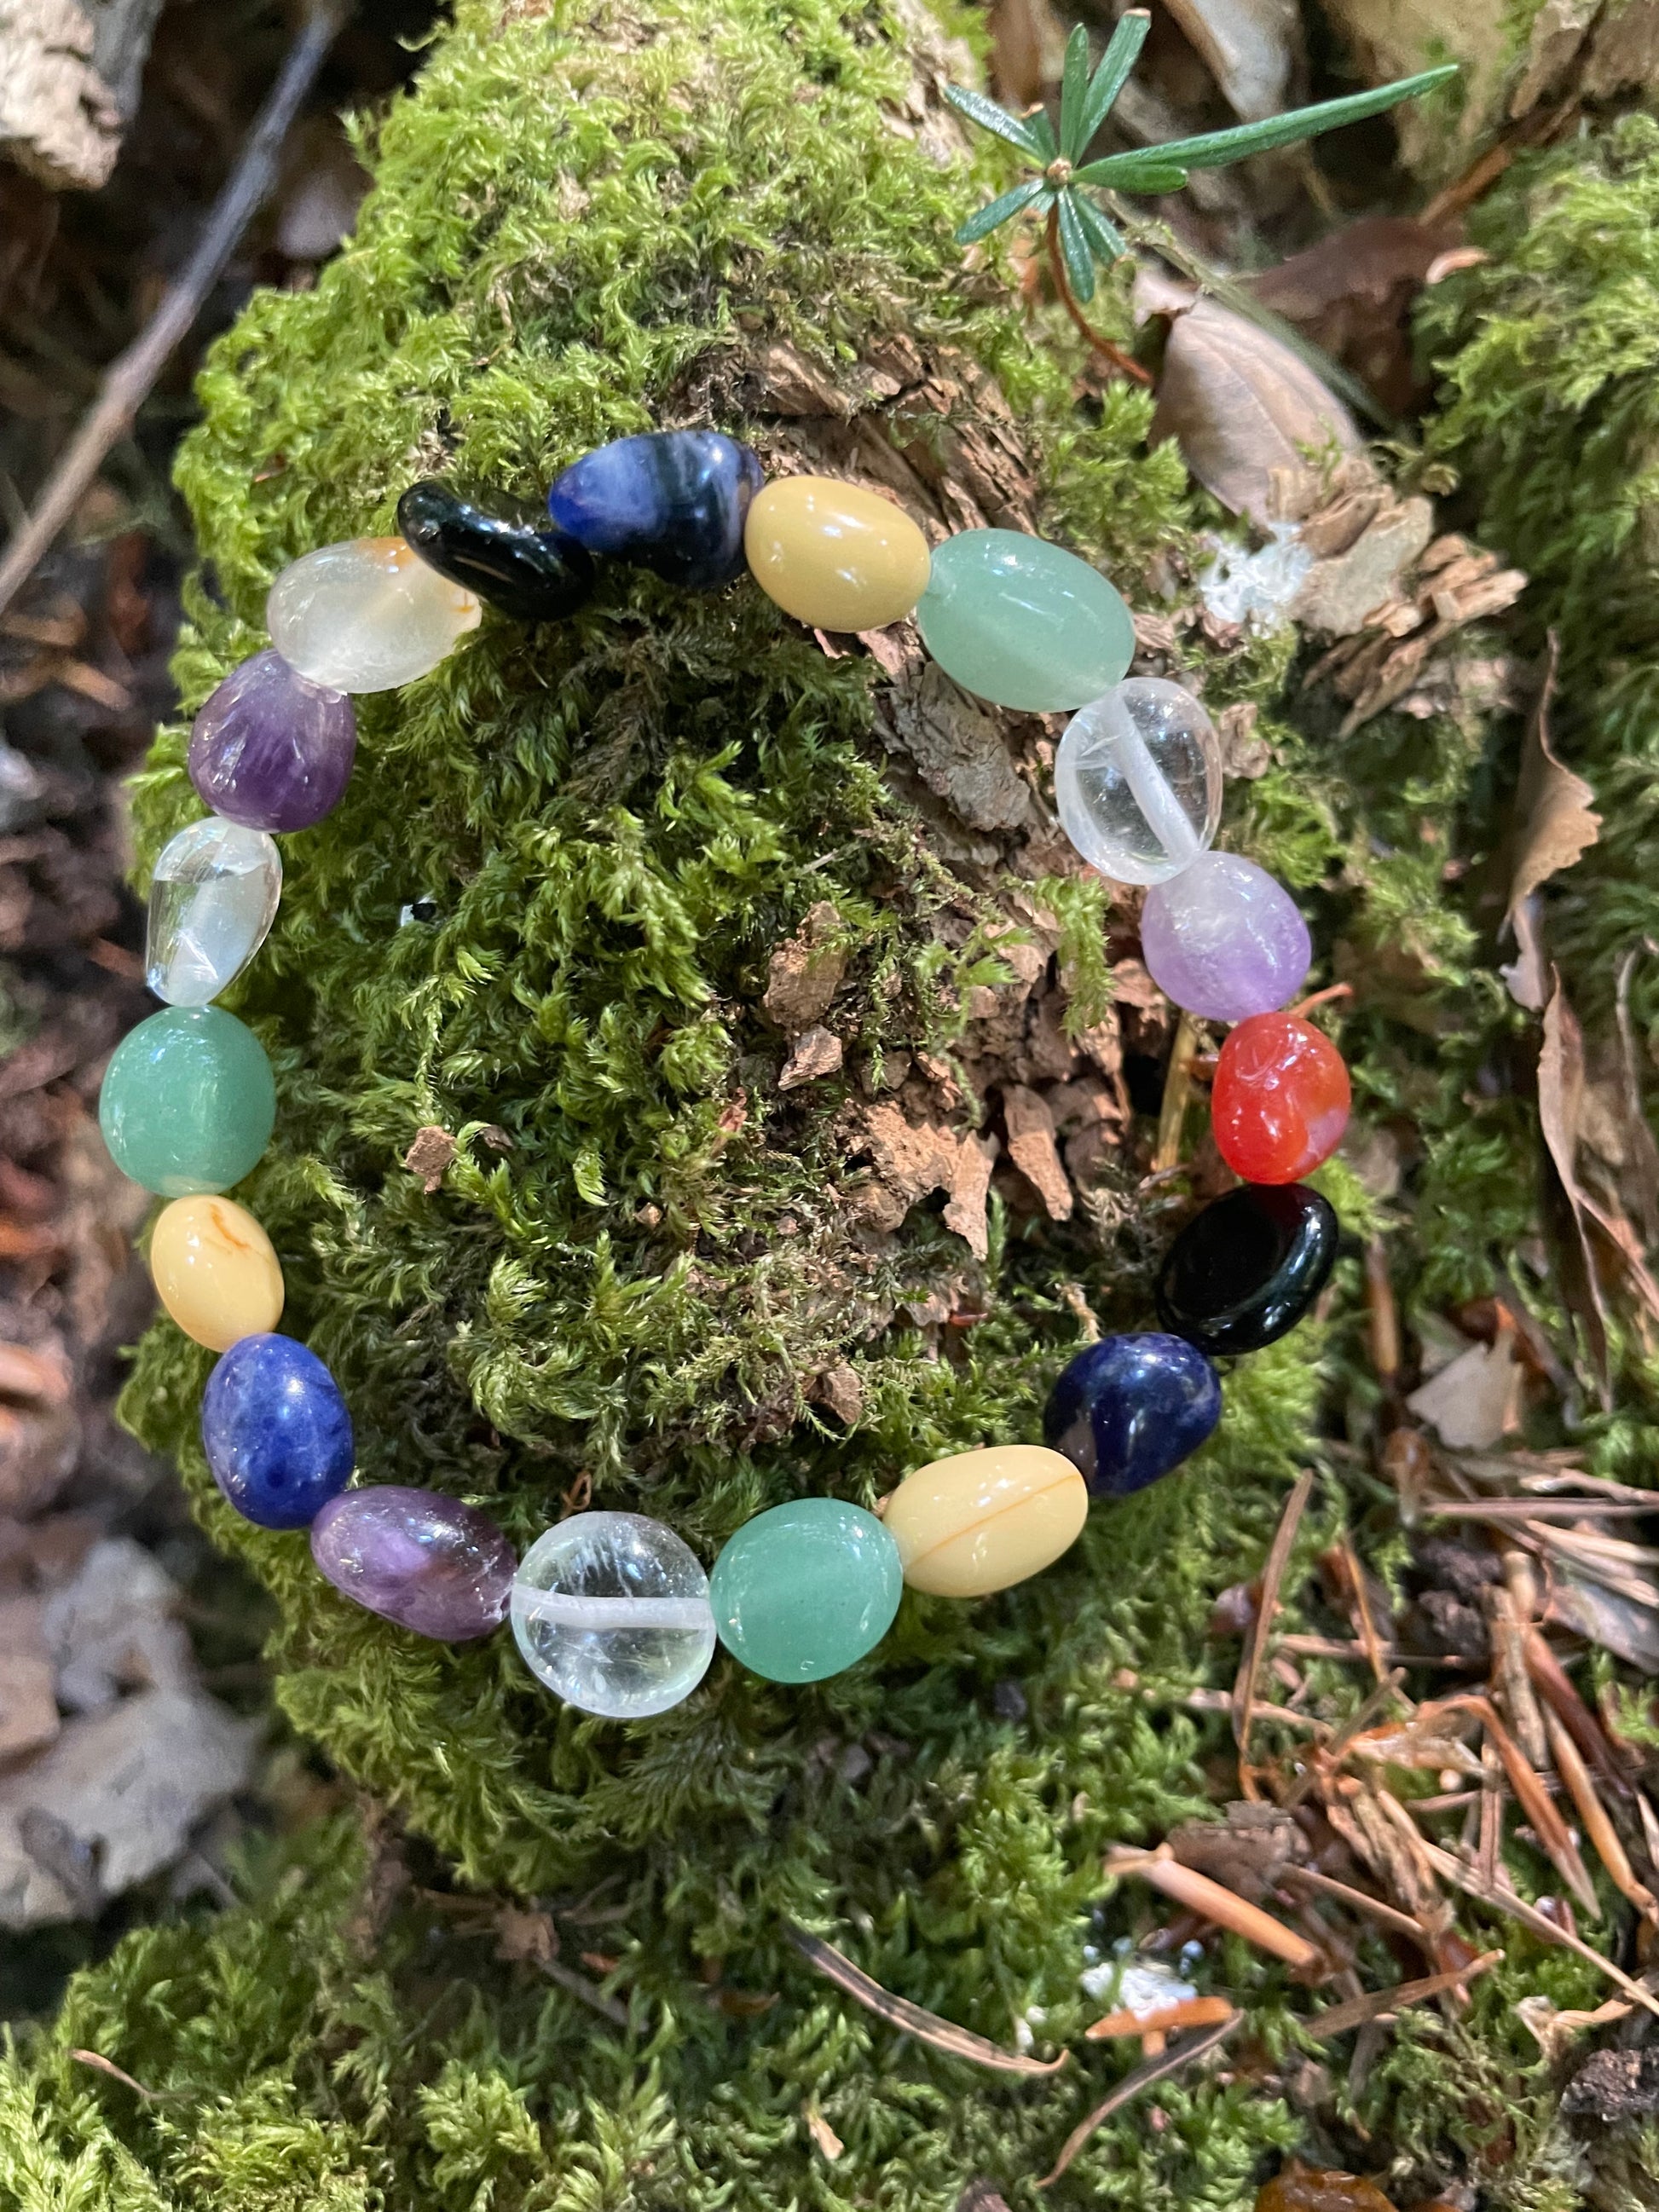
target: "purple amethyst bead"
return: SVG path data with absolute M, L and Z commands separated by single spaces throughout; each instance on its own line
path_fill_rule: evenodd
M 289 832 L 313 825 L 331 811 L 345 791 L 357 744 L 355 714 L 349 698 L 303 678 L 275 650 L 266 650 L 241 663 L 213 692 L 195 720 L 189 747 L 188 772 L 198 793 L 214 812 L 234 823 L 268 831 Z
M 1233 854 L 1210 852 L 1200 854 L 1177 875 L 1153 885 L 1146 897 L 1140 926 L 1143 951 L 1148 972 L 1174 1004 L 1200 1018 L 1231 1023 L 1282 1007 L 1297 994 L 1311 963 L 1311 942 L 1306 924 L 1287 891 L 1259 865 Z
M 316 1516 L 310 1537 L 313 1560 L 328 1582 L 356 1603 L 418 1634 L 440 1641 L 461 1642 L 488 1635 L 506 1618 L 517 1560 L 513 1547 L 497 1526 L 481 1510 L 445 1495 L 410 1487 L 386 1486 L 345 1492 L 331 1499 Z

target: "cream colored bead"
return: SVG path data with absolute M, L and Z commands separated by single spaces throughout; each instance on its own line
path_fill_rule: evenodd
M 1042 1571 L 1068 1549 L 1083 1528 L 1089 1497 L 1082 1476 L 1070 1461 L 1044 1446 L 1008 1445 L 970 1451 L 932 1462 L 908 1476 L 888 1501 L 884 1522 L 898 1546 L 906 1582 L 916 1589 L 953 1597 L 969 1597 L 1001 1590 Z
M 775 479 L 757 495 L 748 511 L 744 532 L 744 554 L 757 583 L 784 611 L 809 626 L 835 631 L 858 631 L 882 627 L 910 612 L 927 585 L 932 559 L 921 531 L 900 508 L 878 494 L 830 477 L 805 476 Z
M 186 1334 L 216 1352 L 223 1352 L 244 1336 L 274 1330 L 284 1308 L 285 1288 L 280 1263 L 263 1228 L 246 1209 L 220 1195 L 191 1195 L 173 1200 L 158 1215 L 150 1237 L 149 1265 L 158 1294 L 168 1314 Z

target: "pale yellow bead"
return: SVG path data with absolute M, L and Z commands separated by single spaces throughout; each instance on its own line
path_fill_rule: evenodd
M 206 1194 L 182 1197 L 167 1205 L 157 1218 L 150 1237 L 149 1263 L 157 1293 L 169 1315 L 186 1334 L 216 1352 L 222 1352 L 246 1335 L 274 1330 L 283 1310 L 285 1290 L 280 1263 L 263 1228 L 246 1209 L 222 1196 Z
M 932 1462 L 908 1476 L 887 1502 L 884 1523 L 899 1547 L 906 1582 L 921 1591 L 967 1598 L 1000 1590 L 1040 1572 L 1066 1551 L 1084 1528 L 1089 1498 L 1082 1476 L 1068 1459 L 1042 1446 L 1009 1445 L 974 1450 Z
M 763 589 L 789 614 L 809 626 L 830 630 L 856 631 L 884 627 L 911 611 L 928 583 L 932 559 L 921 531 L 900 508 L 878 494 L 830 478 L 808 476 L 775 479 L 757 495 L 748 510 L 744 547 L 750 568 Z

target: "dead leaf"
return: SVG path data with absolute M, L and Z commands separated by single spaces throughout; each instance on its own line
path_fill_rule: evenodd
M 1514 810 L 1513 848 L 1504 927 L 1516 936 L 1522 957 L 1513 965 L 1500 970 L 1516 1002 L 1534 1012 L 1543 1007 L 1548 986 L 1533 915 L 1522 916 L 1528 902 L 1553 875 L 1571 866 L 1597 842 L 1601 818 L 1591 810 L 1594 790 L 1556 757 L 1549 739 L 1548 718 L 1555 691 L 1559 644 L 1552 632 L 1540 688 L 1525 739 Z
M 1539 1120 L 1547 1159 L 1546 1200 L 1559 1251 L 1561 1286 L 1580 1346 L 1590 1365 L 1598 1397 L 1605 1411 L 1611 1407 L 1612 1389 L 1606 1306 L 1595 1255 L 1586 1225 L 1588 1204 L 1577 1178 L 1576 1164 L 1584 1079 L 1582 1032 L 1559 979 L 1552 969 L 1552 987 L 1544 1012 L 1543 1035 L 1537 1074 Z
M 1545 1624 L 1562 1627 L 1607 1650 L 1645 1675 L 1659 1674 L 1659 1613 L 1650 1607 L 1607 1589 L 1589 1577 L 1567 1572 L 1554 1577 L 1545 1604 Z
M 1288 105 L 1293 75 L 1303 52 L 1301 21 L 1295 0 L 1166 0 L 1168 11 L 1206 64 L 1232 111 L 1243 121 L 1256 121 L 1279 112 Z
M 1264 530 L 1275 521 L 1298 520 L 1316 505 L 1324 486 L 1325 464 L 1333 455 L 1358 453 L 1364 441 L 1350 412 L 1290 348 L 1245 318 L 1202 296 L 1173 316 L 1157 392 L 1157 404 L 1148 437 L 1152 445 L 1176 437 L 1191 474 L 1231 512 L 1245 514 Z
M 1041 100 L 1048 86 L 1058 83 L 1063 69 L 1066 32 L 1048 0 L 994 0 L 990 11 L 992 81 L 998 99 L 1018 112 Z
M 1462 234 L 1455 223 L 1428 225 L 1412 216 L 1363 216 L 1279 264 L 1248 280 L 1253 295 L 1364 382 L 1389 412 L 1402 413 L 1422 390 L 1411 334 L 1412 308 L 1419 293 L 1431 282 L 1437 264 L 1458 251 Z
M 403 1161 L 404 1167 L 421 1177 L 423 1192 L 430 1195 L 440 1188 L 445 1172 L 455 1157 L 458 1142 L 450 1133 L 434 1125 L 424 1125 L 419 1129 Z
M 1067 2052 L 1046 2061 L 1008 2051 L 889 1991 L 829 1943 L 792 1923 L 785 1929 L 792 1944 L 816 1971 L 889 2024 L 937 2049 L 998 2071 L 1030 2076 L 1052 2075 L 1067 2063 Z
M 843 1049 L 841 1039 L 827 1028 L 817 1024 L 800 1034 L 780 1076 L 779 1089 L 785 1091 L 838 1072 L 842 1066 Z
M 791 1036 L 819 1024 L 833 1000 L 845 974 L 846 955 L 832 943 L 840 927 L 840 916 L 832 902 L 820 901 L 808 909 L 793 937 L 773 952 L 769 965 L 769 980 L 761 1004 L 768 1018 Z
M 1486 1449 L 1521 1427 L 1522 1395 L 1526 1370 L 1516 1354 L 1516 1334 L 1512 1325 L 1500 1328 L 1492 1346 L 1475 1345 L 1452 1360 L 1407 1399 L 1407 1409 L 1434 1428 L 1444 1443 L 1455 1449 Z

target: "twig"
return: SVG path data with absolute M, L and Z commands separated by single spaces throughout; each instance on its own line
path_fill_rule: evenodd
M 1379 1680 L 1363 1703 L 1316 1753 L 1317 1765 L 1310 1763 L 1280 1802 L 1285 1810 L 1293 1810 L 1315 1786 L 1321 1771 L 1331 1771 L 1338 1762 L 1338 1757 L 1367 1727 L 1400 1689 L 1404 1679 L 1404 1668 L 1397 1668 Z
M 1217 1881 L 1176 1860 L 1165 1844 L 1151 1852 L 1127 1851 L 1113 1854 L 1104 1861 L 1103 1871 L 1109 1876 L 1133 1875 L 1146 1880 L 1166 1896 L 1297 1968 L 1308 1972 L 1321 1964 L 1322 1954 L 1312 1942 Z
M 1046 2190 L 1061 2178 L 1090 2136 L 1121 2108 L 1147 2088 L 1206 2056 L 1231 2035 L 1244 2016 L 1236 2013 L 1231 2019 L 1176 2044 L 1166 2052 L 1138 2066 L 1075 2128 L 1066 2140 L 1052 2170 L 1036 2185 Z
M 1584 1941 L 1553 1921 L 1505 1886 L 1486 1881 L 1449 1851 L 1425 1843 L 1425 1847 L 1432 1867 L 1444 1880 L 1491 1908 L 1514 1919 L 1547 1943 L 1571 1949 L 1604 1974 L 1643 2008 L 1659 2017 L 1659 1997 Z
M 1300 1475 L 1287 1500 L 1264 1568 L 1257 1616 L 1235 1685 L 1232 1705 L 1233 1731 L 1242 1765 L 1246 1758 L 1258 1679 L 1278 1607 L 1280 1587 L 1299 1526 L 1313 1487 L 1314 1475 L 1310 1469 Z
M 1149 388 L 1153 380 L 1148 370 L 1094 328 L 1086 319 L 1070 286 L 1059 240 L 1059 204 L 1051 209 L 1045 226 L 1044 236 L 1049 269 L 1059 298 L 1073 323 L 1090 346 L 1121 373 Z
M 1446 1700 L 1446 1710 L 1466 1710 L 1478 1716 L 1504 1766 L 1513 1793 L 1540 1844 L 1591 1918 L 1599 1917 L 1600 1905 L 1585 1867 L 1563 1819 L 1520 1747 L 1504 1725 L 1488 1698 L 1471 1695 Z
M 1321 2039 L 1334 2038 L 1405 2007 L 1445 1993 L 1487 1972 L 1505 1957 L 1500 1948 L 1480 1955 L 1464 1966 L 1360 1996 L 1323 2010 L 1306 2023 L 1310 2033 Z
M 1528 1762 L 1536 1770 L 1547 1764 L 1547 1750 L 1542 1721 L 1525 1657 L 1525 1633 L 1528 1624 L 1520 1615 L 1512 1590 L 1499 1584 L 1486 1590 L 1486 1609 L 1494 1662 L 1495 1687 Z
M 1582 1698 L 1554 1651 L 1535 1626 L 1528 1630 L 1523 1646 L 1529 1674 L 1540 1693 L 1604 1781 L 1620 1797 L 1630 1797 L 1631 1784 L 1622 1771 L 1599 1719 Z
M 1396 1304 L 1392 1289 L 1385 1241 L 1377 1237 L 1367 1245 L 1364 1256 L 1364 1278 L 1369 1343 L 1373 1366 L 1385 1390 L 1392 1395 L 1397 1382 L 1401 1363 L 1401 1339 Z
M 1279 1881 L 1294 1878 L 1376 1919 L 1413 1939 L 1427 1951 L 1431 1939 L 1417 1920 L 1383 1901 L 1310 1867 L 1291 1864 L 1286 1867 Z
M 606 1996 L 581 1975 L 556 1960 L 543 1960 L 537 1962 L 540 1971 L 558 1985 L 577 1997 L 614 2026 L 624 2031 L 630 2026 L 628 2012 L 620 2002 Z
M 70 2060 L 100 2072 L 130 2089 L 145 2101 L 176 2101 L 187 2100 L 190 2093 L 182 2090 L 158 2091 L 145 2086 L 103 2055 L 88 2050 L 71 2047 L 66 2054 Z
M 790 1942 L 816 1971 L 889 2024 L 944 2051 L 997 2070 L 1024 2075 L 1048 2075 L 1066 2064 L 1068 2052 L 1048 2062 L 1008 2051 L 889 1991 L 829 1943 L 791 1923 L 785 1929 Z
M 1376 1681 L 1381 1686 L 1385 1673 L 1380 1641 L 1371 1612 L 1362 1570 L 1350 1538 L 1345 1534 L 1340 1540 L 1339 1551 L 1352 1595 L 1356 1617 L 1356 1625 Z
M 1152 1162 L 1154 1173 L 1174 1169 L 1180 1163 L 1182 1138 L 1192 1088 L 1193 1066 L 1199 1040 L 1198 1028 L 1190 1012 L 1182 1011 L 1176 1030 L 1164 1087 L 1157 1140 Z
M 1591 1844 L 1618 1890 L 1650 1923 L 1659 1926 L 1659 1902 L 1637 1876 L 1605 1806 L 1601 1802 L 1583 1756 L 1562 1721 L 1552 1711 L 1544 1717 L 1556 1766 L 1574 1801 Z
M 33 514 L 16 532 L 0 567 L 0 611 L 8 606 L 68 523 L 111 449 L 133 426 L 137 412 L 172 353 L 186 334 L 246 225 L 270 191 L 285 137 L 349 9 L 346 0 L 315 0 L 192 252 L 137 339 L 117 357 L 107 370 L 98 398 L 65 450 L 59 455 Z

